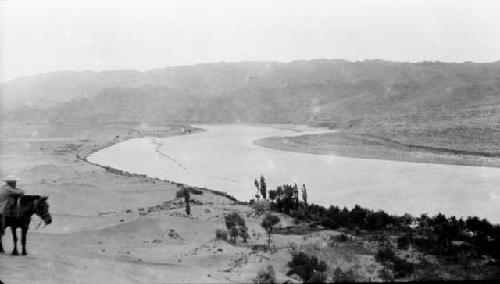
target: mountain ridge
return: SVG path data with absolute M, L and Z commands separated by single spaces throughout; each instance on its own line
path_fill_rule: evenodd
M 209 63 L 177 67 L 168 67 L 144 71 L 127 70 L 95 72 L 91 71 L 59 72 L 16 80 L 2 85 L 2 115 L 4 119 L 44 121 L 56 124 L 81 123 L 101 124 L 122 122 L 155 123 L 245 122 L 250 123 L 305 123 L 386 135 L 392 137 L 416 130 L 426 129 L 439 132 L 452 132 L 456 129 L 487 129 L 495 133 L 500 132 L 500 62 L 486 63 L 398 62 L 379 60 L 369 60 L 352 62 L 339 59 L 296 60 L 288 63 L 260 61 Z

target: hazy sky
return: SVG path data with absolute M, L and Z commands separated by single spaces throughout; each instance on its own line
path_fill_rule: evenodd
M 286 61 L 319 58 L 338 58 L 350 60 L 360 60 L 376 58 L 399 61 L 467 61 L 488 62 L 500 60 L 500 0 L 447 1 L 433 0 L 406 1 L 402 0 L 333 1 L 305 0 L 300 1 L 256 0 L 177 0 L 146 1 L 106 0 L 90 1 L 0 0 L 0 81 L 47 71 L 63 70 L 148 69 L 168 66 L 221 61 L 263 60 Z

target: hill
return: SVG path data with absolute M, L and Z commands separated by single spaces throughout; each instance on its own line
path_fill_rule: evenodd
M 500 62 L 488 63 L 445 63 L 437 62 L 403 63 L 374 60 L 351 62 L 340 60 L 313 60 L 285 63 L 265 62 L 215 63 L 150 70 L 146 72 L 131 71 L 79 72 L 58 72 L 17 79 L 1 85 L 4 119 L 48 121 L 54 124 L 135 122 L 139 123 L 206 122 L 279 123 L 304 123 L 327 126 L 396 139 L 400 142 L 413 142 L 430 138 L 464 141 L 474 148 L 478 143 L 489 152 L 500 136 Z

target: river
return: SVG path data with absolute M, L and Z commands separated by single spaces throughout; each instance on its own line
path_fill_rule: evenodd
M 463 216 L 475 215 L 485 217 L 494 222 L 500 222 L 500 168 L 479 167 L 424 163 L 415 163 L 374 159 L 361 159 L 342 157 L 331 155 L 321 155 L 275 150 L 254 145 L 253 141 L 262 138 L 276 136 L 290 136 L 325 133 L 332 130 L 302 126 L 253 126 L 233 125 L 198 125 L 207 131 L 161 139 L 152 137 L 131 139 L 101 150 L 91 155 L 88 161 L 134 173 L 143 174 L 195 186 L 225 191 L 241 200 L 249 200 L 255 193 L 254 179 L 262 175 L 267 179 L 268 188 L 273 189 L 280 184 L 289 183 L 305 184 L 308 190 L 308 198 L 310 202 L 326 206 L 333 205 L 352 207 L 356 204 L 373 209 L 382 209 L 394 214 L 410 213 L 414 215 L 444 213 L 448 215 Z

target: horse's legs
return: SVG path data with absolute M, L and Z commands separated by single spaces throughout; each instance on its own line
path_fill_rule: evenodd
M 27 255 L 26 246 L 26 242 L 27 232 L 28 228 L 26 227 L 22 227 L 21 243 L 22 245 L 22 255 Z
M 14 248 L 12 254 L 13 255 L 18 255 L 17 246 L 17 238 L 16 229 L 13 225 L 11 228 L 12 232 Z
M 2 241 L 2 240 L 4 233 L 4 226 L 5 222 L 4 221 L 5 217 L 2 215 L 0 215 L 0 253 L 4 253 L 5 252 L 3 248 Z

